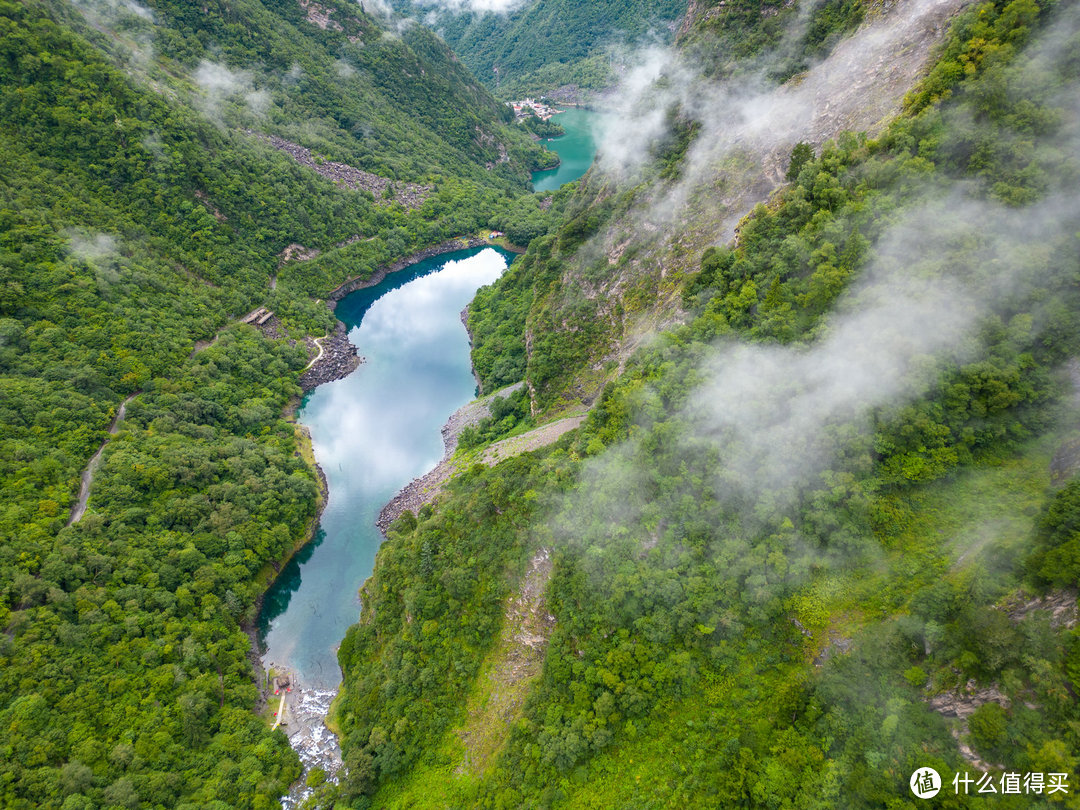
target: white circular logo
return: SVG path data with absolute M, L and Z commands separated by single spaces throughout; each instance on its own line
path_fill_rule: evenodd
M 910 779 L 910 787 L 914 795 L 922 799 L 932 798 L 937 795 L 941 788 L 941 779 L 938 773 L 932 768 L 924 767 L 916 770 L 912 775 Z

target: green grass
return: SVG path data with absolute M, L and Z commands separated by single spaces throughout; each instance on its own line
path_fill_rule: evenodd
M 473 792 L 478 781 L 471 771 L 458 768 L 465 758 L 466 749 L 455 729 L 444 735 L 439 747 L 409 771 L 406 778 L 386 782 L 373 798 L 372 806 L 389 810 L 405 809 L 418 810 L 467 806 L 469 797 Z M 485 692 L 490 690 L 490 685 L 485 689 L 488 679 L 484 677 L 486 666 L 482 670 L 469 701 L 482 700 Z
M 969 575 L 975 570 L 983 574 L 1003 557 L 1022 560 L 1031 543 L 1036 519 L 1047 499 L 1050 482 L 1049 463 L 1061 437 L 1052 433 L 1026 443 L 1014 456 L 977 466 L 963 468 L 948 477 L 904 493 L 883 498 L 892 516 L 890 528 L 877 534 L 881 555 L 870 564 L 856 571 L 843 571 L 822 575 L 789 602 L 794 615 L 814 636 L 808 647 L 808 656 L 817 656 L 833 636 L 849 637 L 872 621 L 904 613 L 912 595 L 942 578 Z
M 938 577 L 962 575 L 987 562 L 987 555 L 1023 557 L 1031 542 L 1036 518 L 1046 500 L 1050 482 L 1049 461 L 1060 440 L 1052 433 L 1026 444 L 1013 458 L 970 468 L 906 494 L 896 502 L 899 530 L 880 537 L 882 556 L 869 569 L 834 573 L 818 578 L 790 602 L 791 611 L 814 635 L 804 643 L 807 663 L 835 637 L 848 637 L 900 612 L 915 593 Z M 621 734 L 620 743 L 592 758 L 588 764 L 567 775 L 559 787 L 568 798 L 557 806 L 579 810 L 610 808 L 675 808 L 701 806 L 700 802 L 714 802 L 710 789 L 696 792 L 688 775 L 697 766 L 679 753 L 701 752 L 702 744 L 691 742 L 704 718 L 716 713 L 733 723 L 724 733 L 737 734 L 739 722 L 768 722 L 772 695 L 806 666 L 795 664 L 764 671 L 745 661 L 740 672 L 704 678 L 701 690 L 678 701 L 665 701 L 632 738 Z

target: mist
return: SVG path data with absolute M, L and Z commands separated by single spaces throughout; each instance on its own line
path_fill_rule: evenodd
M 1054 253 L 1075 250 L 1080 224 L 1080 203 L 1074 191 L 1080 147 L 1080 104 L 1068 90 L 1036 91 L 1057 62 L 1073 58 L 1073 39 L 1080 30 L 1080 9 L 1061 14 L 1039 43 L 1025 53 L 1006 93 L 1054 106 L 1060 118 L 1050 133 L 1031 142 L 1033 153 L 1058 152 L 1063 162 L 1041 201 L 1024 207 L 1000 202 L 976 180 L 929 179 L 905 194 L 905 207 L 879 217 L 869 257 L 831 311 L 796 345 L 726 339 L 709 346 L 690 375 L 695 382 L 686 398 L 669 404 L 660 389 L 649 384 L 634 392 L 631 438 L 586 461 L 580 489 L 566 500 L 553 524 L 555 536 L 600 558 L 611 548 L 651 549 L 667 531 L 679 538 L 678 517 L 691 502 L 701 515 L 721 515 L 735 527 L 712 550 L 719 558 L 735 560 L 755 547 L 760 531 L 774 531 L 783 516 L 796 520 L 801 498 L 874 472 L 873 431 L 937 387 L 944 371 L 985 357 L 984 331 L 989 324 L 1023 341 L 1043 328 L 1056 302 L 1035 296 L 1060 269 Z M 809 102 L 785 110 L 778 102 L 785 92 L 809 100 L 814 96 L 800 88 L 741 98 L 738 134 L 699 136 L 689 175 L 643 213 L 658 217 L 662 205 L 686 201 L 685 192 L 741 137 L 801 139 L 818 118 Z M 650 96 L 690 99 L 697 77 L 682 64 L 663 69 L 668 51 L 651 48 L 626 82 L 647 111 Z M 843 556 L 843 542 L 828 551 L 813 549 L 793 530 L 784 542 L 802 574 L 787 574 L 787 584 L 799 583 L 811 567 Z M 609 141 L 607 172 L 635 172 L 634 166 L 611 164 L 616 145 L 648 134 L 624 132 Z M 961 107 L 941 113 L 958 126 L 978 127 Z M 856 47 L 863 53 L 896 35 L 886 29 Z M 684 467 L 658 471 L 657 448 Z M 660 118 L 652 113 L 634 120 L 644 129 Z M 720 231 L 715 241 L 728 242 L 728 231 Z
M 117 250 L 115 239 L 110 235 L 98 232 L 94 233 L 84 233 L 71 229 L 66 234 L 68 240 L 70 253 L 78 259 L 87 262 L 97 262 L 115 255 Z
M 928 393 L 943 369 L 971 362 L 985 353 L 977 334 L 986 319 L 1011 310 L 1013 302 L 1027 298 L 1042 280 L 1030 270 L 1032 256 L 1040 256 L 1047 245 L 1061 244 L 1080 223 L 1080 207 L 1072 195 L 1060 194 L 1033 208 L 1016 209 L 972 199 L 962 186 L 939 200 L 928 200 L 885 233 L 875 246 L 875 259 L 806 346 L 731 343 L 718 345 L 701 370 L 706 381 L 696 393 L 685 416 L 697 434 L 715 444 L 727 467 L 716 482 L 720 488 L 738 490 L 743 499 L 763 490 L 786 493 L 791 498 L 834 462 L 839 431 L 866 435 L 873 429 L 871 413 L 887 414 Z
M 525 4 L 528 0 L 413 0 L 413 5 L 419 8 L 433 8 L 443 11 L 454 13 L 484 13 L 507 14 L 518 9 Z
M 92 27 L 105 32 L 127 53 L 131 67 L 138 71 L 147 70 L 154 57 L 153 41 L 155 18 L 153 11 L 133 0 L 73 0 L 73 4 Z
M 366 13 L 384 17 L 389 17 L 393 15 L 393 10 L 385 0 L 357 0 L 358 3 Z
M 349 79 L 357 73 L 356 68 L 345 59 L 338 59 L 334 64 L 334 70 L 337 76 L 342 79 Z
M 817 145 L 845 130 L 875 130 L 898 110 L 903 97 L 925 66 L 932 46 L 952 13 L 964 4 L 964 0 L 905 0 L 837 45 L 828 57 L 780 87 L 768 77 L 789 57 L 790 43 L 798 39 L 805 28 L 811 4 L 794 17 L 779 48 L 736 79 L 720 82 L 707 77 L 677 49 L 651 46 L 638 50 L 618 87 L 609 95 L 598 131 L 598 171 L 624 182 L 636 180 L 668 135 L 675 116 L 701 127 L 684 158 L 680 179 L 661 188 L 637 210 L 639 218 L 656 226 L 680 221 L 687 206 L 719 207 L 715 192 L 735 159 L 756 165 L 755 177 L 747 180 L 756 199 L 781 184 L 788 154 L 800 140 Z M 731 239 L 735 222 L 749 206 L 742 198 L 715 241 Z
M 111 288 L 122 280 L 118 261 L 120 254 L 117 241 L 112 235 L 101 232 L 70 228 L 63 232 L 68 241 L 68 252 L 74 258 L 90 267 L 93 271 L 99 294 L 107 298 Z
M 207 60 L 202 60 L 192 77 L 200 92 L 197 105 L 202 113 L 220 126 L 224 126 L 224 114 L 227 102 L 238 97 L 242 98 L 248 111 L 254 115 L 263 116 L 272 102 L 270 94 L 265 90 L 256 88 L 252 73 L 242 70 L 234 71 L 226 66 Z

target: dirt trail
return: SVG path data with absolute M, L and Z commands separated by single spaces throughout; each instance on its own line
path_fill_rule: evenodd
M 230 319 L 223 325 L 217 329 L 212 338 L 205 339 L 196 341 L 189 355 L 189 359 L 194 357 L 199 353 L 216 344 L 221 334 L 227 329 L 235 323 L 250 323 L 254 316 L 260 312 L 266 312 L 265 308 L 260 307 L 247 313 L 239 319 Z
M 119 407 L 108 429 L 109 436 L 105 438 L 81 475 L 81 484 L 79 498 L 72 510 L 66 526 L 70 526 L 79 521 L 85 513 L 94 475 L 99 465 L 104 449 L 111 437 L 118 433 L 120 424 L 126 416 L 126 406 L 142 391 L 137 391 L 125 399 Z
M 285 716 L 287 693 L 283 692 L 281 695 L 278 710 L 275 714 L 275 721 L 270 731 L 276 730 L 283 721 Z
M 493 396 L 504 396 L 521 387 L 520 383 L 463 407 L 454 414 L 443 428 L 444 441 L 446 449 L 443 460 L 432 470 L 408 484 L 380 512 L 377 525 L 384 533 L 391 523 L 407 510 L 415 512 L 422 506 L 435 500 L 448 480 L 459 472 L 458 465 L 452 458 L 456 448 L 457 436 L 465 425 L 474 424 L 489 414 L 486 405 Z M 491 466 L 506 459 L 549 445 L 564 434 L 580 426 L 587 416 L 581 415 L 566 418 L 541 426 L 529 432 L 498 441 L 486 448 L 480 459 L 481 463 Z
M 318 350 L 317 354 L 302 371 L 306 371 L 316 364 L 324 355 L 324 350 L 322 342 L 331 336 L 326 335 L 322 337 L 313 339 L 313 343 L 317 346 Z
M 549 445 L 564 434 L 580 426 L 586 418 L 585 414 L 562 419 L 546 424 L 526 433 L 498 441 L 486 448 L 481 461 L 489 466 L 506 459 Z

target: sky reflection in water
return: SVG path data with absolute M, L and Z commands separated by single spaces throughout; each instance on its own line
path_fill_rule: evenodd
M 298 417 L 312 432 L 315 454 L 329 482 L 330 498 L 322 517 L 320 536 L 292 560 L 266 596 L 259 634 L 265 646 L 264 664 L 290 667 L 307 687 L 332 688 L 340 682 L 335 649 L 359 614 L 358 588 L 371 572 L 381 536 L 374 523 L 380 509 L 407 482 L 436 465 L 442 455 L 441 426 L 452 412 L 473 398 L 475 391 L 467 336 L 459 315 L 479 287 L 497 280 L 506 266 L 506 254 L 491 248 L 447 254 L 391 276 L 382 286 L 354 293 L 338 304 L 338 316 L 351 327 L 350 339 L 368 361 L 346 379 L 320 386 L 306 401 Z

